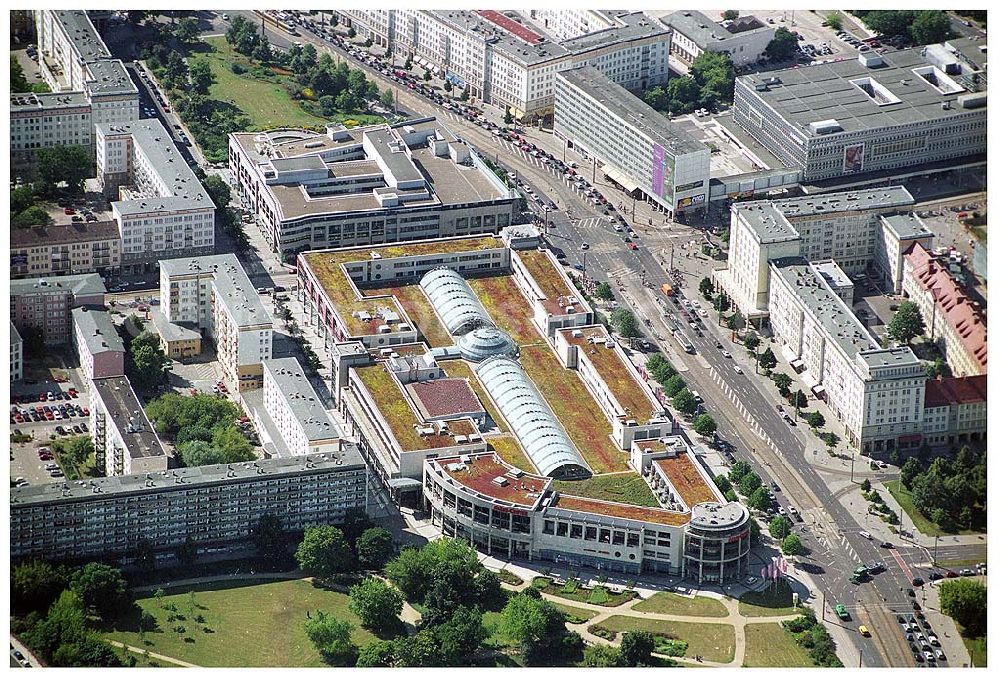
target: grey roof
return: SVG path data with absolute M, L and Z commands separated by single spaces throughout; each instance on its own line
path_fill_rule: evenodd
M 406 146 L 395 132 L 387 127 L 370 131 L 365 133 L 378 157 L 387 169 L 389 174 L 398 182 L 423 181 L 424 177 L 405 150 Z
M 856 211 L 866 209 L 883 209 L 900 208 L 915 204 L 913 196 L 902 186 L 889 186 L 889 187 L 827 193 L 777 200 L 772 203 L 787 217 L 807 216 L 819 214 L 828 214 L 843 211 Z
M 273 323 L 271 317 L 235 254 L 218 254 L 218 255 L 160 260 L 160 268 L 168 277 L 194 275 L 213 275 L 217 300 L 225 305 L 236 324 L 241 327 Z
M 54 17 L 62 26 L 67 35 L 72 42 L 75 49 L 85 63 L 104 58 L 110 58 L 110 52 L 91 21 L 85 10 L 56 10 L 52 12 Z
M 99 398 L 107 412 L 108 423 L 115 426 L 127 446 L 127 450 L 132 458 L 161 456 L 165 454 L 163 447 L 127 378 L 121 375 L 120 377 L 94 379 L 92 382 L 94 395 Z
M 102 277 L 95 273 L 88 273 L 75 275 L 41 277 L 11 280 L 10 285 L 11 296 L 21 295 L 40 294 L 63 290 L 77 296 L 103 295 L 107 292 Z
M 494 326 L 493 322 L 466 281 L 455 271 L 447 267 L 440 267 L 430 271 L 421 278 L 420 285 L 437 313 L 441 318 L 451 335 L 460 335 L 480 326 Z
M 732 205 L 733 212 L 738 214 L 749 226 L 761 243 L 766 244 L 797 239 L 801 236 L 791 225 L 782 213 L 773 202 L 761 201 L 752 201 L 743 203 L 737 203 Z
M 985 105 L 975 110 L 963 108 L 958 104 L 959 97 L 970 94 L 965 90 L 944 95 L 912 69 L 930 65 L 935 52 L 929 46 L 924 53 L 920 47 L 881 54 L 883 65 L 870 68 L 853 59 L 777 71 L 768 71 L 738 77 L 738 86 L 746 86 L 751 94 L 758 97 L 807 138 L 827 138 L 838 133 L 819 135 L 809 128 L 810 123 L 836 119 L 844 133 L 848 133 L 950 118 L 977 112 L 985 116 Z M 859 78 L 871 78 L 901 101 L 886 105 L 879 105 L 863 90 L 850 81 Z M 957 60 L 957 67 L 962 73 L 950 76 L 956 81 L 976 75 L 973 67 L 980 63 Z M 978 51 L 976 43 L 966 38 L 947 43 L 959 54 Z M 981 85 L 985 91 L 986 79 L 983 73 Z M 985 54 L 980 54 L 980 61 L 985 64 Z M 948 108 L 941 107 L 944 102 L 950 103 Z
M 73 500 L 103 499 L 112 496 L 177 490 L 200 486 L 253 481 L 281 476 L 305 475 L 338 471 L 354 471 L 366 467 L 356 445 L 344 444 L 339 452 L 328 452 L 232 464 L 210 465 L 169 470 L 148 474 L 137 474 L 95 479 L 85 481 L 50 483 L 11 489 L 11 506 L 25 505 Z
M 116 329 L 108 312 L 101 310 L 93 310 L 83 307 L 73 309 L 71 313 L 74 325 L 79 328 L 83 336 L 90 354 L 96 354 L 106 352 L 125 352 L 124 344 Z
M 23 343 L 22 337 L 20 335 L 12 321 L 10 323 L 10 339 L 11 345 L 19 345 Z
M 831 260 L 815 261 L 811 263 L 815 270 L 832 289 L 852 287 L 855 286 L 847 274 L 832 258 Z
M 331 418 L 305 374 L 298 360 L 292 356 L 286 358 L 263 360 L 263 366 L 274 380 L 286 403 L 297 419 L 308 440 L 315 441 L 334 439 L 341 437 L 341 432 Z
M 288 158 L 274 158 L 269 161 L 276 172 L 310 170 L 327 170 L 326 162 L 318 155 L 308 155 Z
M 879 349 L 879 345 L 865 327 L 837 294 L 833 292 L 822 277 L 803 257 L 785 257 L 771 260 L 772 273 L 781 276 L 806 308 L 810 316 L 821 325 L 828 340 L 834 342 L 851 361 L 859 351 Z
M 506 420 L 531 461 L 543 476 L 550 476 L 591 470 L 574 446 L 551 410 L 522 368 L 517 362 L 505 357 L 494 357 L 483 362 L 475 369 L 478 377 Z
M 623 13 L 615 13 L 614 18 L 619 25 L 601 30 L 588 33 L 562 42 L 562 46 L 569 52 L 578 55 L 598 48 L 603 49 L 611 45 L 625 43 L 629 41 L 652 36 L 667 36 L 670 32 L 659 22 L 651 19 L 642 12 Z
M 730 25 L 737 29 L 749 26 L 731 33 L 724 24 L 718 23 L 701 12 L 694 10 L 684 10 L 675 12 L 663 18 L 663 23 L 691 40 L 701 48 L 704 49 L 714 42 L 720 42 L 755 31 L 774 31 L 775 29 L 759 22 L 753 16 L 742 16 Z M 760 24 L 755 27 L 753 22 Z
M 150 195 L 131 200 L 112 202 L 113 207 L 124 216 L 152 212 L 216 208 L 203 186 L 179 152 L 169 134 L 158 120 L 152 118 L 124 124 L 96 124 L 98 131 L 106 136 L 131 135 L 134 147 L 132 152 L 143 152 L 170 192 L 163 195 Z
M 919 361 L 909 346 L 900 346 L 899 347 L 883 348 L 866 351 L 861 352 L 859 356 L 866 365 L 871 368 L 875 368 L 893 366 L 911 366 L 918 365 Z
M 652 141 L 658 143 L 675 156 L 691 153 L 701 152 L 708 153 L 710 149 L 706 145 L 619 85 L 613 82 L 599 70 L 591 66 L 584 66 L 558 72 L 557 78 L 562 78 L 585 93 L 589 97 L 599 102 L 614 115 L 647 136 Z
M 86 94 L 82 92 L 56 92 L 36 93 L 29 92 L 25 93 L 10 93 L 10 109 L 12 113 L 24 110 L 45 110 L 89 106 L 90 102 Z
M 154 327 L 161 337 L 168 342 L 172 342 L 184 340 L 193 340 L 203 338 L 199 330 L 182 325 L 184 324 L 169 322 L 158 307 L 150 307 L 150 314 Z
M 131 79 L 121 60 L 110 60 L 96 61 L 88 64 L 88 70 L 91 76 L 86 85 L 92 95 L 138 94 L 138 89 Z
M 10 242 L 12 248 L 106 241 L 113 240 L 120 242 L 120 234 L 117 223 L 112 220 L 91 222 L 75 222 L 66 224 L 42 226 L 35 226 L 28 228 L 12 228 L 10 235 Z
M 880 217 L 883 225 L 889 228 L 899 240 L 916 239 L 934 235 L 916 214 L 910 213 L 905 214 L 898 214 Z

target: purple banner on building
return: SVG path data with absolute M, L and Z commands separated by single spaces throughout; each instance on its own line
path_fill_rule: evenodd
M 654 143 L 653 146 L 652 169 L 652 187 L 653 194 L 662 197 L 663 195 L 664 173 L 666 163 L 665 160 L 665 151 L 661 145 Z

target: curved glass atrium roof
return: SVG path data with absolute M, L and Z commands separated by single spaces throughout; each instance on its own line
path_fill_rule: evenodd
M 509 424 L 528 456 L 542 475 L 552 477 L 570 476 L 592 471 L 572 444 L 550 409 L 518 363 L 507 357 L 494 357 L 486 360 L 476 368 L 477 375 Z
M 457 344 L 463 358 L 473 362 L 480 362 L 490 357 L 497 356 L 516 356 L 518 349 L 508 334 L 496 328 L 487 326 L 477 328 L 462 336 L 458 339 Z
M 442 267 L 430 271 L 421 278 L 420 285 L 427 295 L 436 311 L 451 334 L 458 336 L 480 326 L 494 326 L 489 316 L 465 280 L 456 272 L 450 268 Z

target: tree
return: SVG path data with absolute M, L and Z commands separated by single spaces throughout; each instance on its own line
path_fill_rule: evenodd
M 412 69 L 412 58 L 408 56 L 405 61 L 404 64 L 404 70 L 408 71 Z
M 10 54 L 10 81 L 11 91 L 15 93 L 25 93 L 31 91 L 31 87 L 26 78 L 22 67 L 16 56 Z
M 445 92 L 450 93 L 453 91 L 453 87 L 452 83 L 448 80 L 445 80 L 444 85 L 443 83 L 443 88 Z
M 750 542 L 752 547 L 759 544 L 760 538 L 760 526 L 757 519 L 750 519 Z
M 735 20 L 739 15 L 739 10 L 725 10 L 722 14 L 723 19 L 729 21 Z
M 665 394 L 669 397 L 673 397 L 686 388 L 686 383 L 680 375 L 676 373 L 668 379 L 663 385 Z
M 34 205 L 23 210 L 11 219 L 11 226 L 25 228 L 40 225 L 51 225 L 54 221 L 44 208 Z
M 672 402 L 675 409 L 679 412 L 685 415 L 692 415 L 697 409 L 698 404 L 692 393 L 685 387 L 673 397 Z
M 104 618 L 122 608 L 129 598 L 128 586 L 120 570 L 101 563 L 89 563 L 74 575 L 70 584 L 70 588 L 79 598 L 85 607 L 93 609 Z
M 148 574 L 155 570 L 156 561 L 155 552 L 151 544 L 148 539 L 144 537 L 140 537 L 138 541 L 131 547 L 127 554 L 133 561 L 138 570 L 145 574 Z
M 86 633 L 86 610 L 78 595 L 70 590 L 64 590 L 50 607 L 44 619 L 38 622 L 26 632 L 24 638 L 34 651 L 46 657 L 52 656 L 60 645 L 69 644 L 82 640 Z
M 389 667 L 393 666 L 394 653 L 395 653 L 393 641 L 376 640 L 360 648 L 356 664 L 357 667 Z
M 584 665 L 588 667 L 620 667 L 625 666 L 622 659 L 621 652 L 613 646 L 599 644 L 588 646 L 584 652 Z
M 225 463 L 225 458 L 224 453 L 219 449 L 208 442 L 199 440 L 193 440 L 176 445 L 177 458 L 184 467 L 195 467 L 207 465 L 215 465 Z
M 211 442 L 213 435 L 211 430 L 202 426 L 197 426 L 186 427 L 179 430 L 175 438 L 176 446 L 189 441 L 198 441 Z
M 657 383 L 664 385 L 677 373 L 668 360 L 666 360 L 661 354 L 657 353 L 650 356 L 646 362 L 646 369 L 653 377 Z
M 808 425 L 814 430 L 824 426 L 825 424 L 825 417 L 817 410 L 810 413 L 806 418 Z
M 95 166 L 88 149 L 78 145 L 56 145 L 56 146 L 38 149 L 36 166 L 39 178 L 46 191 L 51 192 L 59 183 L 66 182 L 70 193 L 78 193 L 82 192 L 84 180 L 95 174 Z
M 167 363 L 167 358 L 158 343 L 152 346 L 146 342 L 138 341 L 138 337 L 130 346 L 131 381 L 141 389 L 151 389 L 160 383 L 164 376 L 164 368 Z M 158 341 L 154 334 L 153 339 Z
M 13 613 L 26 616 L 31 611 L 45 612 L 67 586 L 69 582 L 69 574 L 64 567 L 44 561 L 29 560 L 18 563 L 11 568 L 10 587 Z
M 177 24 L 174 30 L 174 35 L 177 40 L 183 44 L 194 42 L 197 38 L 199 34 L 198 20 L 193 17 L 183 17 Z
M 465 542 L 449 538 L 445 538 L 428 543 L 420 549 L 405 547 L 398 557 L 385 566 L 385 572 L 388 578 L 403 592 L 407 599 L 420 602 L 424 600 L 430 589 L 439 565 L 446 562 L 450 565 L 459 567 L 464 577 L 473 580 L 483 569 L 475 550 Z
M 491 570 L 483 570 L 474 578 L 474 587 L 475 601 L 478 606 L 485 610 L 492 610 L 502 608 L 507 599 L 506 593 L 503 590 L 499 576 Z
M 285 535 L 280 517 L 269 512 L 261 515 L 256 526 L 251 533 L 251 538 L 259 553 L 267 559 L 274 560 L 282 558 L 287 552 L 285 544 Z
M 902 301 L 887 327 L 887 334 L 894 340 L 908 345 L 913 338 L 924 333 L 925 329 L 925 324 L 917 305 L 911 301 Z
M 748 462 L 744 460 L 738 460 L 732 466 L 729 473 L 729 479 L 731 482 L 738 483 L 747 474 L 752 472 L 752 468 Z
M 426 82 L 430 82 L 432 78 L 431 74 L 429 70 L 425 70 L 422 79 Z
M 444 560 L 437 563 L 432 570 L 431 580 L 423 602 L 425 610 L 422 614 L 422 626 L 429 627 L 441 624 L 451 616 L 460 605 L 475 605 L 477 598 L 476 588 L 473 577 L 469 575 L 466 567 L 459 561 Z
M 720 314 L 729 310 L 731 306 L 731 302 L 728 296 L 722 293 L 716 295 L 712 305 Z
M 735 491 L 731 488 L 723 493 L 725 498 L 728 502 L 738 502 L 738 497 Z
M 351 634 L 354 627 L 350 622 L 340 620 L 321 611 L 316 611 L 315 617 L 308 618 L 304 625 L 307 636 L 324 659 L 330 664 L 351 664 L 355 662 L 357 649 L 351 641 Z
M 711 301 L 714 293 L 714 284 L 710 277 L 703 277 L 699 284 L 699 290 L 707 300 Z
M 357 33 L 353 26 L 349 28 L 348 33 L 348 38 L 350 39 L 354 39 L 357 35 Z
M 441 661 L 446 666 L 467 666 L 482 641 L 487 637 L 487 633 L 483 626 L 482 619 L 482 613 L 477 609 L 466 606 L 460 606 L 445 622 L 434 629 L 434 634 L 439 644 Z
M 743 340 L 743 344 L 750 352 L 754 352 L 761 342 L 759 336 L 755 333 L 749 332 L 751 333 L 747 333 Z
M 804 547 L 799 537 L 794 534 L 789 534 L 782 540 L 781 549 L 783 554 L 788 555 L 797 555 L 804 552 Z
M 468 101 L 470 98 L 470 90 L 468 86 L 466 86 L 462 91 L 462 93 L 460 99 L 462 101 Z
M 871 484 L 870 480 L 866 478 L 861 484 L 861 488 L 863 492 L 867 492 L 871 490 Z
M 740 480 L 738 484 L 739 492 L 744 495 L 750 495 L 762 485 L 762 481 L 758 474 L 751 471 L 744 475 Z
M 764 511 L 771 505 L 771 499 L 766 488 L 762 487 L 757 487 L 750 495 L 748 499 L 748 506 L 753 509 Z
M 781 395 L 787 398 L 790 393 L 790 387 L 792 380 L 790 376 L 784 373 L 778 373 L 772 378 Z
M 311 43 L 306 43 L 302 50 L 300 59 L 307 70 L 317 65 L 318 61 L 318 53 L 316 47 Z
M 395 97 L 392 89 L 386 88 L 380 96 L 380 103 L 387 108 L 391 109 L 395 109 Z
M 210 86 L 215 82 L 215 78 L 207 61 L 199 61 L 190 67 L 189 72 L 189 78 L 193 92 L 202 95 L 208 95 Z
M 773 539 L 783 541 L 791 532 L 791 523 L 788 518 L 782 515 L 774 517 L 769 523 L 768 526 L 769 533 Z
M 732 101 L 735 78 L 735 69 L 729 54 L 722 52 L 704 51 L 692 62 L 689 72 L 700 88 L 698 101 L 700 105 L 711 108 L 723 101 L 728 102 Z
M 194 540 L 188 535 L 183 543 L 176 548 L 175 555 L 179 563 L 183 566 L 189 568 L 194 564 L 197 557 L 198 547 Z
M 513 121 L 513 117 L 511 111 L 509 107 L 505 107 L 505 111 L 503 121 L 504 125 L 510 125 Z
M 371 528 L 364 531 L 357 540 L 355 547 L 360 567 L 370 570 L 382 568 L 392 557 L 394 547 L 391 533 L 383 528 Z
M 670 113 L 675 115 L 690 112 L 696 107 L 700 99 L 701 89 L 696 79 L 688 74 L 680 77 L 669 79 L 667 86 L 667 97 L 669 101 L 667 105 Z
M 950 23 L 950 18 L 946 12 L 938 10 L 923 10 L 917 12 L 909 29 L 909 33 L 916 45 L 925 45 L 941 43 L 953 36 Z
M 763 370 L 767 371 L 774 369 L 777 364 L 776 356 L 770 347 L 767 347 L 760 355 L 758 359 L 758 363 Z
M 392 627 L 399 622 L 398 618 L 403 606 L 403 597 L 401 593 L 377 578 L 367 578 L 362 582 L 351 587 L 349 593 L 350 599 L 349 608 L 358 616 L 362 625 L 376 632 L 384 631 Z
M 662 86 L 657 86 L 643 92 L 643 101 L 648 105 L 658 111 L 664 111 L 669 108 L 670 98 Z
M 33 188 L 29 185 L 10 189 L 10 214 L 17 214 L 25 210 L 34 205 L 35 197 Z
M 597 285 L 595 293 L 596 297 L 602 300 L 609 301 L 614 300 L 614 294 L 611 285 L 607 282 L 602 282 Z
M 805 407 L 808 403 L 806 395 L 800 390 L 796 390 L 792 395 L 791 400 L 791 404 L 797 409 Z
M 720 492 L 724 493 L 732 489 L 732 485 L 728 478 L 723 474 L 718 474 L 713 477 L 714 482 L 720 491 Z
M 843 24 L 842 18 L 839 12 L 835 11 L 830 11 L 825 16 L 825 25 L 838 32 L 842 30 Z
M 695 420 L 693 426 L 695 432 L 702 436 L 707 437 L 711 436 L 717 429 L 717 424 L 710 414 L 706 413 L 698 416 Z
M 967 579 L 956 579 L 943 582 L 939 587 L 939 598 L 942 611 L 951 617 L 964 628 L 966 636 L 974 637 L 986 635 L 986 617 L 987 589 L 983 584 Z
M 777 29 L 774 36 L 765 48 L 764 54 L 769 60 L 778 62 L 790 59 L 794 56 L 798 49 L 798 39 L 793 33 L 783 26 Z
M 273 53 L 268 39 L 266 34 L 260 36 L 251 54 L 252 58 L 259 62 L 263 65 L 267 65 L 273 58 Z
M 633 338 L 639 336 L 638 324 L 635 315 L 629 310 L 621 308 L 612 312 L 610 319 L 612 325 L 619 334 L 626 338 Z
M 440 665 L 440 648 L 433 630 L 425 628 L 412 637 L 402 637 L 394 640 L 394 667 L 431 667 Z
M 527 662 L 532 662 L 543 653 L 550 642 L 565 631 L 564 619 L 561 612 L 545 599 L 533 598 L 524 594 L 518 594 L 511 597 L 501 613 L 497 627 L 498 633 L 519 646 L 520 652 Z
M 623 634 L 620 646 L 621 655 L 624 666 L 630 667 L 643 666 L 650 666 L 652 662 L 651 654 L 655 646 L 653 635 L 647 631 L 628 631 Z
M 321 577 L 327 577 L 354 568 L 355 562 L 343 533 L 340 529 L 332 526 L 316 526 L 306 528 L 303 539 L 296 550 L 295 558 L 300 567 L 311 574 Z

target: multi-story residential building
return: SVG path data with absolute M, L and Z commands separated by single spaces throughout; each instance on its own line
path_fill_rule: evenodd
M 93 273 L 88 274 L 15 280 L 10 281 L 10 293 L 11 320 L 23 335 L 26 329 L 41 331 L 41 337 L 46 345 L 66 344 L 72 340 L 72 321 L 70 313 L 73 308 L 84 306 L 103 308 L 106 289 L 100 276 Z
M 559 72 L 556 77 L 556 94 L 554 134 L 603 161 L 604 173 L 628 192 L 640 191 L 645 197 L 671 215 L 695 208 L 707 209 L 710 173 L 710 150 L 706 145 L 612 81 L 596 68 L 587 66 Z
M 117 224 L 113 221 L 13 228 L 10 233 L 11 251 L 11 279 L 86 273 L 95 272 L 105 277 L 118 274 L 121 266 L 121 239 Z
M 882 275 L 888 288 L 895 286 L 902 273 L 900 262 L 904 250 L 914 241 L 929 241 L 933 236 L 916 216 L 895 217 L 914 204 L 914 199 L 904 187 L 892 187 L 813 195 L 773 201 L 753 201 L 733 204 L 731 209 L 730 242 L 727 267 L 713 273 L 714 279 L 725 291 L 744 317 L 755 321 L 768 315 L 769 262 L 780 257 L 801 256 L 809 260 L 832 259 L 852 277 L 872 269 Z
M 11 94 L 11 125 L 10 129 L 12 164 L 17 169 L 29 166 L 38 149 L 55 145 L 82 145 L 93 151 L 95 125 L 129 123 L 139 120 L 138 89 L 130 78 L 122 62 L 112 57 L 86 10 L 34 10 L 41 73 L 53 94 Z
M 612 28 L 616 25 L 613 12 L 587 9 L 560 8 L 551 10 L 537 9 L 528 10 L 530 19 L 552 35 L 558 41 L 565 41 L 591 33 Z
M 103 467 L 107 476 L 115 476 L 159 472 L 167 469 L 168 459 L 161 442 L 127 378 L 123 376 L 98 378 L 91 381 L 91 435 L 94 445 L 98 467 Z
M 901 450 L 919 447 L 921 441 L 925 371 L 909 347 L 882 348 L 841 297 L 827 282 L 827 277 L 801 256 L 771 260 L 769 280 L 770 323 L 776 343 L 815 395 L 824 399 L 845 427 L 847 441 L 867 455 L 884 455 L 897 448 Z
M 672 30 L 671 51 L 682 62 L 689 65 L 701 54 L 707 51 L 728 54 L 734 65 L 739 67 L 751 65 L 761 60 L 768 45 L 774 36 L 776 29 L 751 15 L 737 17 L 733 20 L 715 21 L 701 12 L 693 10 L 676 11 L 663 18 L 663 22 Z
M 160 338 L 160 345 L 165 354 L 172 359 L 185 359 L 201 355 L 201 348 L 202 334 L 193 324 L 186 326 L 180 323 L 168 321 L 158 307 L 151 307 L 149 313 L 155 329 Z
M 953 447 L 968 443 L 985 442 L 987 431 L 987 375 L 932 379 L 927 381 L 924 401 L 923 442 L 932 448 L 944 446 Z
M 176 148 L 169 134 L 157 119 L 148 119 L 126 124 L 96 124 L 97 175 L 102 191 L 112 199 L 111 208 L 121 236 L 121 266 L 124 274 L 141 274 L 155 271 L 159 260 L 196 255 L 208 255 L 214 252 L 214 228 L 215 206 L 208 194 Z
M 74 329 L 74 344 L 89 387 L 91 382 L 96 379 L 124 376 L 125 347 L 107 311 L 78 307 L 71 312 Z
M 341 443 L 341 433 L 305 374 L 299 361 L 293 357 L 263 360 L 264 370 L 263 390 L 261 396 L 245 397 L 244 405 L 255 399 L 260 399 L 261 407 L 250 407 L 253 420 L 268 451 L 268 442 L 274 445 L 277 455 L 304 455 L 338 450 Z
M 10 324 L 10 381 L 13 382 L 23 380 L 23 341 L 12 321 Z
M 510 108 L 516 118 L 532 118 L 551 114 L 554 103 L 555 74 L 562 70 L 587 64 L 598 68 L 616 83 L 632 91 L 642 91 L 667 82 L 670 32 L 662 23 L 652 20 L 641 12 L 593 12 L 578 10 L 564 22 L 552 23 L 552 13 L 537 13 L 534 21 L 525 13 L 493 11 L 395 9 L 385 10 L 340 11 L 345 20 L 378 43 L 392 48 L 395 54 L 410 56 L 417 64 L 442 74 L 459 87 L 468 87 L 471 95 L 498 106 Z M 571 37 L 561 40 L 543 26 L 547 20 L 557 33 Z
M 12 489 L 10 497 L 10 555 L 12 559 L 33 558 L 64 560 L 82 560 L 125 555 L 143 540 L 164 553 L 175 549 L 191 537 L 203 553 L 215 550 L 210 547 L 245 542 L 264 514 L 277 515 L 286 531 L 302 531 L 309 526 L 341 524 L 348 510 L 367 509 L 367 469 L 357 450 L 347 445 L 337 452 L 224 465 L 213 465 L 95 479 L 83 482 L 48 483 Z
M 160 262 L 160 310 L 168 322 L 198 327 L 213 341 L 225 380 L 240 391 L 262 387 L 263 381 L 262 361 L 271 358 L 273 325 L 271 317 L 235 254 L 164 260 Z
M 902 290 L 904 295 L 914 302 L 920 310 L 928 334 L 941 348 L 953 374 L 957 376 L 971 376 L 985 374 L 987 370 L 987 322 L 985 308 L 966 291 L 950 272 L 948 255 L 938 256 L 917 242 L 904 256 Z
M 380 125 L 349 130 L 341 126 L 328 128 L 325 134 L 294 130 L 230 135 L 230 168 L 236 190 L 256 217 L 273 250 L 289 256 L 300 251 L 318 248 L 377 244 L 445 236 L 495 232 L 511 223 L 518 212 L 518 197 L 462 142 L 431 117 L 392 126 Z
M 958 38 L 941 44 L 883 53 L 864 52 L 856 59 L 746 75 L 736 79 L 733 112 L 734 120 L 787 166 L 801 169 L 803 182 L 930 164 L 938 161 L 985 156 L 986 148 L 986 45 L 969 38 Z

